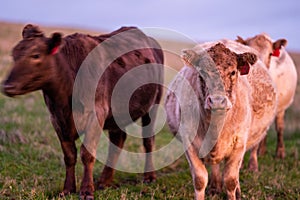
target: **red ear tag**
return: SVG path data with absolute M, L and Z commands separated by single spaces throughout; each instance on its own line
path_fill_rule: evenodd
M 57 54 L 59 50 L 59 46 L 57 46 L 52 49 L 50 54 L 53 55 Z
M 250 69 L 250 65 L 247 63 L 243 66 L 239 67 L 240 75 L 247 75 L 248 74 Z
M 280 49 L 278 48 L 279 49 L 275 49 L 272 54 L 272 56 L 279 57 L 280 55 Z

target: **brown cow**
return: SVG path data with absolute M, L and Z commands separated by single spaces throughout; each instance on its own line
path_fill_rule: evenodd
M 60 33 L 54 33 L 49 39 L 37 26 L 26 25 L 22 33 L 23 38 L 14 48 L 12 53 L 14 62 L 12 70 L 2 85 L 3 93 L 11 97 L 42 89 L 46 104 L 51 114 L 51 121 L 61 142 L 66 168 L 66 176 L 62 195 L 76 192 L 75 177 L 75 168 L 77 153 L 75 142 L 80 133 L 85 133 L 84 141 L 80 150 L 81 159 L 84 166 L 84 172 L 80 190 L 80 197 L 84 199 L 93 199 L 94 188 L 92 171 L 95 162 L 96 150 L 100 135 L 102 130 L 94 130 L 95 124 L 99 125 L 101 129 L 108 130 L 110 142 L 108 158 L 99 181 L 98 188 L 111 184 L 114 172 L 114 168 L 121 150 L 116 150 L 115 146 L 122 148 L 127 134 L 123 131 L 125 126 L 141 117 L 143 126 L 148 125 L 143 134 L 145 151 L 147 151 L 144 177 L 144 181 L 149 182 L 155 180 L 155 176 L 151 153 L 153 149 L 154 140 L 153 129 L 149 113 L 151 106 L 159 103 L 162 93 L 162 87 L 159 83 L 163 82 L 163 58 L 163 54 L 158 43 L 153 39 L 147 36 L 135 27 L 124 27 L 107 35 L 94 36 L 79 34 L 70 35 L 63 38 Z M 118 126 L 115 119 L 123 116 L 116 116 L 112 114 L 112 106 L 111 99 L 114 87 L 122 76 L 130 70 L 144 64 L 148 66 L 146 72 L 129 80 L 123 88 L 129 87 L 139 80 L 155 76 L 156 83 L 141 85 L 132 95 L 128 107 L 120 109 L 117 113 L 129 112 L 132 119 L 122 119 L 122 127 Z M 96 56 L 92 62 L 95 66 L 83 66 L 86 70 L 85 77 L 80 79 L 81 83 L 88 83 L 99 73 L 98 69 L 103 71 L 101 78 L 96 79 L 95 93 L 91 102 L 86 102 L 85 92 L 89 90 L 94 85 L 89 85 L 76 91 L 78 96 L 72 99 L 75 79 L 81 65 L 92 50 Z M 74 117 L 81 116 L 79 125 L 75 127 Z M 102 42 L 102 51 L 94 51 Z M 117 57 L 107 64 L 107 59 L 114 58 L 115 54 Z M 117 51 L 125 54 L 118 55 Z M 118 100 L 124 98 L 119 96 Z M 73 102 L 73 113 L 72 110 L 72 100 Z
M 285 158 L 284 140 L 283 142 L 284 119 L 285 111 L 292 103 L 294 98 L 297 84 L 297 75 L 296 66 L 287 52 L 284 47 L 288 44 L 286 39 L 279 39 L 273 42 L 273 40 L 266 34 L 260 34 L 253 37 L 249 38 L 245 40 L 238 36 L 237 41 L 243 44 L 251 47 L 257 50 L 260 57 L 264 62 L 269 69 L 271 76 L 275 83 L 278 91 L 278 107 L 275 121 L 277 134 L 277 139 L 276 158 Z M 260 145 L 259 150 L 260 154 L 264 154 L 266 150 L 266 137 Z M 255 164 L 251 168 L 255 171 L 259 170 Z
M 206 163 L 215 165 L 225 159 L 225 165 L 223 173 L 223 180 L 226 190 L 229 199 L 233 199 L 240 198 L 239 171 L 242 160 L 245 152 L 263 138 L 266 130 L 274 118 L 277 102 L 276 90 L 266 68 L 258 62 L 255 67 L 250 68 L 250 64 L 254 64 L 256 60 L 256 55 L 248 52 L 240 54 L 237 54 L 231 51 L 222 44 L 219 43 L 215 45 L 211 45 L 203 51 L 196 48 L 184 52 L 183 58 L 189 65 L 193 65 L 196 69 L 185 66 L 175 78 L 171 85 L 166 97 L 165 105 L 167 114 L 167 120 L 171 130 L 183 143 L 186 150 L 186 156 L 189 162 L 191 172 L 193 180 L 196 199 L 204 199 L 205 191 L 208 180 L 208 174 L 204 164 Z M 186 79 L 188 84 L 183 86 Z M 188 89 L 189 83 L 191 88 Z

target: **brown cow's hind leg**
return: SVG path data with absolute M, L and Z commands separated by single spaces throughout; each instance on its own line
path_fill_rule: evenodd
M 115 170 L 114 168 L 116 164 L 122 149 L 127 136 L 126 133 L 121 130 L 118 130 L 114 131 L 109 131 L 109 136 L 110 142 L 109 147 L 108 156 L 105 167 L 104 168 L 98 183 L 98 189 L 103 189 L 108 186 L 110 186 L 111 182 L 112 182 Z
M 83 144 L 81 147 L 81 156 L 84 167 L 84 172 L 80 190 L 80 199 L 83 200 L 88 200 L 93 199 L 94 192 L 93 177 L 93 169 L 95 161 L 95 156 L 92 155 Z
M 143 133 L 142 131 L 143 137 L 143 143 L 145 150 L 146 156 L 144 174 L 144 182 L 146 183 L 153 182 L 156 180 L 156 176 L 155 171 L 152 160 L 152 153 L 154 145 L 155 140 L 154 127 L 157 109 L 156 108 L 152 108 L 154 109 L 150 112 L 154 115 L 151 115 L 152 118 L 151 119 L 149 113 L 142 117 Z

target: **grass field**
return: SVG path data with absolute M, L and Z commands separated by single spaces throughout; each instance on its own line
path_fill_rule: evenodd
M 40 92 L 36 92 L 13 99 L 0 95 L 0 199 L 33 199 L 37 200 L 52 199 L 59 199 L 58 194 L 62 189 L 65 175 L 63 156 L 58 139 L 50 123 L 49 116 Z M 241 169 L 240 180 L 243 199 L 300 199 L 300 160 L 299 156 L 300 150 L 300 87 L 298 87 L 294 104 L 288 111 L 286 117 L 286 131 L 285 135 L 286 157 L 283 161 L 274 158 L 276 139 L 273 127 L 269 132 L 268 143 L 268 151 L 266 155 L 259 158 L 260 169 L 258 173 L 252 173 L 245 169 Z M 155 183 L 143 184 L 142 175 L 122 172 L 117 172 L 115 178 L 113 187 L 95 193 L 95 199 L 193 199 L 193 189 L 191 175 L 185 157 L 181 156 L 177 161 L 170 165 L 157 171 L 158 179 Z M 11 64 L 10 50 L 19 41 L 23 25 L 0 23 L 0 82 L 9 69 Z M 166 126 L 156 137 L 156 147 L 159 148 L 167 144 L 173 138 Z M 135 138 L 128 137 L 125 148 L 138 152 L 142 149 L 142 141 Z M 79 188 L 83 167 L 78 156 L 78 163 L 76 169 L 77 191 Z M 167 64 L 178 69 L 181 65 L 177 58 L 167 55 Z M 94 171 L 95 180 L 100 176 L 103 164 L 97 162 Z M 57 29 L 66 34 L 77 31 L 73 29 L 62 29 L 46 28 L 47 34 Z M 294 61 L 300 68 L 300 54 L 292 53 Z M 223 193 L 219 196 L 207 197 L 207 199 L 225 199 L 227 195 Z M 173 48 L 178 49 L 188 47 L 178 42 Z M 74 194 L 65 199 L 78 199 L 78 195 Z M 166 46 L 172 42 L 162 41 Z M 80 140 L 76 145 L 80 147 Z M 249 156 L 246 156 L 246 163 Z

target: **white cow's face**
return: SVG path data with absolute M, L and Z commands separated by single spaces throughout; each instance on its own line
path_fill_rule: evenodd
M 238 78 L 240 75 L 244 75 L 248 74 L 250 68 L 250 64 L 254 64 L 256 62 L 257 58 L 255 54 L 251 53 L 235 54 L 237 53 L 230 51 L 223 43 L 219 43 L 206 50 L 205 54 L 201 53 L 201 55 L 196 53 L 192 50 L 185 51 L 183 56 L 183 60 L 201 71 L 200 73 L 208 88 L 208 94 L 206 94 L 205 100 L 204 107 L 209 110 L 229 110 L 235 104 L 237 87 L 238 87 Z M 214 64 L 210 64 L 210 62 L 203 59 L 205 56 L 209 56 Z

